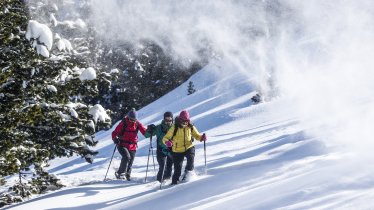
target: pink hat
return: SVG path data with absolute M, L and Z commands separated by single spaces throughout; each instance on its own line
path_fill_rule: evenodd
M 183 122 L 184 121 L 190 121 L 190 116 L 187 110 L 183 110 L 179 115 L 179 119 Z

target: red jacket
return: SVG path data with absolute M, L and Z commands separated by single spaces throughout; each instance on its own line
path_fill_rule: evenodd
M 121 121 L 112 133 L 112 140 L 114 140 L 116 136 L 120 137 L 120 142 L 118 146 L 126 147 L 128 150 L 133 151 L 137 149 L 137 145 L 138 135 L 137 137 L 138 132 L 136 131 L 139 131 L 144 135 L 146 131 L 146 129 L 139 121 L 135 122 L 131 122 L 126 116 L 125 118 L 126 124 L 126 128 L 123 128 L 124 121 Z M 137 129 L 136 122 L 138 125 L 138 130 Z M 121 134 L 123 131 L 123 136 L 120 136 Z M 122 131 L 122 129 L 126 130 Z

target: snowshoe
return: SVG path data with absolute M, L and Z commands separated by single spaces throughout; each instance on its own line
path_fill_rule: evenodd
M 171 176 L 167 176 L 169 177 L 163 177 L 162 182 L 166 182 L 166 181 L 171 179 Z M 159 178 L 156 180 L 161 183 L 161 179 Z
M 118 179 L 124 179 L 124 175 L 117 172 L 115 172 L 115 177 Z
M 130 176 L 130 174 L 125 174 L 125 177 L 127 181 L 131 181 Z
M 170 186 L 174 186 L 178 184 L 178 182 L 174 182 L 174 180 L 170 185 Z
M 194 171 L 190 171 L 186 170 L 183 176 L 182 180 L 183 182 L 187 182 L 191 180 L 192 178 L 196 176 L 196 173 Z

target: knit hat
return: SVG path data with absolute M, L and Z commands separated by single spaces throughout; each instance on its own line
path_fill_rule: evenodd
M 164 118 L 171 117 L 169 118 L 173 118 L 173 116 L 172 112 L 168 111 L 164 113 Z
M 132 110 L 128 112 L 127 117 L 132 120 L 137 120 L 137 114 L 135 108 L 132 108 Z
M 179 115 L 179 119 L 183 122 L 184 121 L 190 121 L 190 116 L 187 110 L 183 110 Z

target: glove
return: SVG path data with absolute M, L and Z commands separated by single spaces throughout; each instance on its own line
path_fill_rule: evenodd
M 120 140 L 121 139 L 117 136 L 113 139 L 114 143 L 115 144 L 119 144 Z
M 201 141 L 206 141 L 207 139 L 206 134 L 204 132 L 201 138 Z
M 165 145 L 170 148 L 171 147 L 173 146 L 173 142 L 170 140 L 169 140 L 165 142 Z
M 152 135 L 156 127 L 154 124 L 151 124 L 147 126 L 147 132 L 149 129 L 149 131 Z

